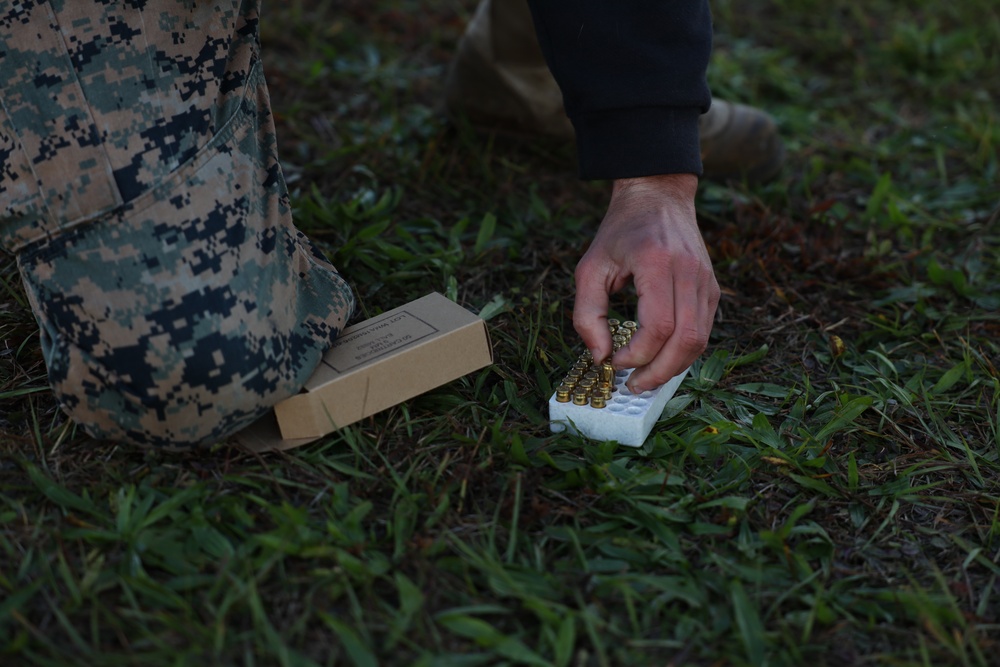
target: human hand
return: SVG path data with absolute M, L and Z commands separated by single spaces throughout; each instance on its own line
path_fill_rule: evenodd
M 573 323 L 595 360 L 607 358 L 613 350 L 607 320 L 609 295 L 623 288 L 631 278 L 638 296 L 637 318 L 640 326 L 628 345 L 615 353 L 612 362 L 615 368 L 637 368 L 628 381 L 629 390 L 637 393 L 660 386 L 687 368 L 705 350 L 721 292 L 696 221 L 694 202 L 698 178 L 691 173 L 615 180 L 608 210 L 590 247 L 577 266 L 575 274 L 576 288 Z

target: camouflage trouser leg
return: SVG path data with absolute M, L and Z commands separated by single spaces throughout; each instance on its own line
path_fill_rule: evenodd
M 277 160 L 273 124 L 259 59 L 258 0 L 157 0 L 105 2 L 86 0 L 0 0 L 0 246 L 15 255 L 41 331 L 42 347 L 54 391 L 65 411 L 95 437 L 159 446 L 189 446 L 213 443 L 249 423 L 279 400 L 298 391 L 342 327 L 354 304 L 350 290 L 335 270 L 292 225 L 286 189 Z

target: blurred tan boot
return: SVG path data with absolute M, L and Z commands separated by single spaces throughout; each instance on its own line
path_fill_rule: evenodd
M 713 100 L 709 111 L 699 118 L 700 148 L 705 178 L 716 180 L 744 179 L 750 184 L 767 182 L 779 173 L 784 162 L 785 153 L 784 146 L 773 118 L 762 110 L 742 104 Z
M 543 135 L 569 140 L 574 138 L 573 128 L 563 109 L 561 93 L 546 64 L 539 46 L 526 0 L 482 0 L 459 45 L 448 74 L 445 93 L 447 111 L 453 116 L 464 116 L 476 127 L 508 133 Z M 700 118 L 701 148 L 705 178 L 719 180 L 744 178 L 752 184 L 772 179 L 779 172 L 784 160 L 784 148 L 774 120 L 764 110 L 714 99 L 710 110 Z
M 544 135 L 573 140 L 573 128 L 563 109 L 562 95 L 548 68 L 538 43 L 528 5 L 526 0 L 483 0 L 479 5 L 460 42 L 448 74 L 445 93 L 447 111 L 452 115 L 463 115 L 474 125 L 483 129 L 519 134 Z

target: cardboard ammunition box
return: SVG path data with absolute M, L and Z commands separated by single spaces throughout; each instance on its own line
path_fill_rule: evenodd
M 492 350 L 485 321 L 436 292 L 345 329 L 327 353 L 301 393 L 277 404 L 273 411 L 234 438 L 252 450 L 287 449 L 304 444 L 491 364 Z

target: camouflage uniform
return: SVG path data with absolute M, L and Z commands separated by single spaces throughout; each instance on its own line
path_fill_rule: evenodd
M 52 386 L 64 410 L 95 437 L 158 446 L 208 445 L 245 426 L 279 400 L 299 390 L 354 308 L 350 289 L 332 266 L 292 224 L 287 194 L 276 153 L 274 128 L 259 56 L 257 0 L 0 0 L 0 245 L 15 256 L 41 331 L 42 347 Z

